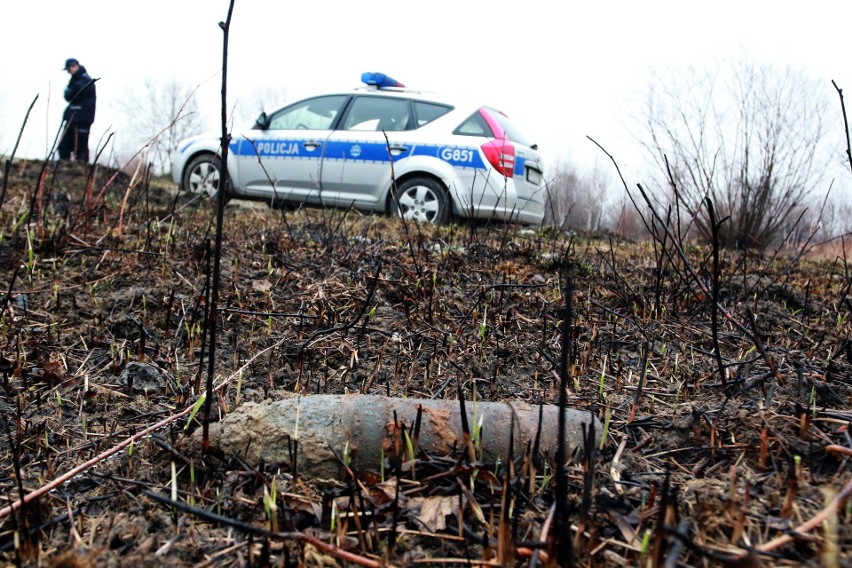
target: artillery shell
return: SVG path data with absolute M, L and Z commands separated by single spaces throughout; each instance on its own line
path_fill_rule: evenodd
M 312 395 L 303 397 L 260 403 L 245 403 L 218 423 L 209 425 L 211 446 L 230 456 L 237 456 L 255 466 L 260 463 L 279 464 L 290 461 L 288 440 L 299 440 L 298 468 L 303 474 L 324 478 L 339 478 L 343 472 L 337 456 L 343 456 L 346 446 L 354 471 L 378 470 L 382 454 L 392 459 L 400 446 L 398 433 L 403 425 L 408 433 L 412 432 L 418 409 L 422 407 L 419 447 L 431 455 L 449 455 L 455 450 L 464 450 L 464 442 L 459 402 L 451 400 L 409 399 L 367 395 Z M 483 462 L 494 463 L 498 456 L 504 461 L 508 458 L 510 446 L 510 425 L 514 425 L 513 454 L 518 457 L 535 439 L 539 426 L 539 412 L 541 408 L 540 453 L 551 457 L 555 456 L 558 437 L 558 407 L 553 405 L 532 405 L 518 401 L 506 403 L 468 401 L 465 406 L 470 427 L 482 420 Z M 582 424 L 593 424 L 598 438 L 601 431 L 600 422 L 588 412 L 566 408 L 566 448 L 570 452 L 582 447 Z M 197 431 L 193 437 L 200 440 L 201 432 Z

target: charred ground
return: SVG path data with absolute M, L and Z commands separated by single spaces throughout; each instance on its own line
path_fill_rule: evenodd
M 571 554 L 577 565 L 714 565 L 738 562 L 774 565 L 850 565 L 850 509 L 831 502 L 840 491 L 848 496 L 852 386 L 850 271 L 845 254 L 817 262 L 791 254 L 751 255 L 723 252 L 717 269 L 709 249 L 687 246 L 681 258 L 670 240 L 642 243 L 523 230 L 503 225 L 416 226 L 383 217 L 316 209 L 285 211 L 232 201 L 225 210 L 215 368 L 214 420 L 246 402 L 322 393 L 361 392 L 406 397 L 557 402 L 566 300 L 571 299 L 569 405 L 595 413 L 607 425 L 606 436 L 572 458 L 568 476 Z M 419 456 L 415 471 L 355 471 L 356 479 L 318 480 L 278 463 L 252 468 L 236 459 L 195 452 L 185 443 L 204 413 L 177 419 L 14 511 L 9 505 L 138 433 L 193 406 L 207 378 L 205 314 L 215 225 L 215 203 L 176 193 L 170 183 L 76 165 L 20 161 L 12 165 L 3 198 L 0 252 L 4 309 L 0 331 L 2 500 L 0 545 L 5 563 L 63 565 L 328 565 L 353 563 L 536 565 L 554 561 L 551 509 L 556 499 L 552 456 L 518 456 L 508 474 L 505 464 L 469 464 L 459 455 Z M 718 321 L 713 329 L 712 281 L 718 281 Z M 183 510 L 164 503 L 176 488 Z M 486 420 L 481 436 L 509 436 L 509 432 L 490 431 Z M 126 378 L 141 362 L 149 375 Z

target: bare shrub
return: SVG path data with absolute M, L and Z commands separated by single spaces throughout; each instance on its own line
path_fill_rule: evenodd
M 124 115 L 126 122 L 122 130 L 123 135 L 122 146 L 127 148 L 121 153 L 135 153 L 139 148 L 146 146 L 147 158 L 157 173 L 166 173 L 170 171 L 171 159 L 181 140 L 201 132 L 204 124 L 194 94 L 194 89 L 174 79 L 160 82 L 150 78 L 145 78 L 141 87 L 128 86 L 124 94 L 115 104 L 119 111 Z
M 790 220 L 797 217 L 811 191 L 819 185 L 825 152 L 824 120 L 828 90 L 792 68 L 781 69 L 746 59 L 722 61 L 715 69 L 670 70 L 657 77 L 650 87 L 640 119 L 643 132 L 639 137 L 659 168 L 662 179 L 660 185 L 670 187 L 670 200 L 680 199 L 682 207 L 695 219 L 695 228 L 702 239 L 709 241 L 711 229 L 703 203 L 706 198 L 712 199 L 719 219 L 729 218 L 720 228 L 720 244 L 732 248 L 763 248 L 775 242 L 788 231 Z

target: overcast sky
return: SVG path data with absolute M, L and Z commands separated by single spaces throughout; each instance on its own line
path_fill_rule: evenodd
M 357 86 L 362 71 L 382 71 L 413 87 L 444 93 L 464 92 L 506 112 L 539 147 L 547 162 L 570 161 L 589 164 L 606 159 L 585 137 L 591 135 L 613 153 L 627 172 L 638 163 L 640 154 L 628 131 L 630 112 L 648 85 L 651 68 L 711 65 L 715 58 L 747 53 L 754 59 L 802 69 L 833 92 L 830 81 L 836 80 L 852 104 L 852 4 L 849 0 L 799 2 L 727 0 L 709 2 L 611 0 L 606 2 L 437 0 L 426 2 L 236 0 L 230 36 L 229 103 L 260 90 L 282 89 L 290 101 L 308 95 Z M 124 119 L 114 106 L 128 88 L 138 88 L 145 77 L 201 85 L 197 95 L 212 128 L 217 126 L 223 34 L 216 23 L 226 18 L 228 0 L 127 0 L 25 1 L 4 0 L 0 6 L 0 53 L 4 54 L 0 96 L 0 156 L 10 152 L 30 101 L 38 95 L 18 156 L 43 158 L 58 127 L 65 102 L 61 96 L 69 76 L 61 70 L 66 57 L 76 57 L 98 81 L 98 113 L 93 129 L 92 146 L 105 131 L 119 128 Z

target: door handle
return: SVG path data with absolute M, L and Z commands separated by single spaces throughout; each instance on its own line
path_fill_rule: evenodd
M 397 155 L 405 152 L 409 150 L 410 149 L 406 146 L 395 144 L 389 147 L 390 152 L 394 155 Z
M 302 143 L 302 145 L 306 148 L 316 148 L 322 145 L 321 144 L 321 143 L 315 140 L 307 140 Z

